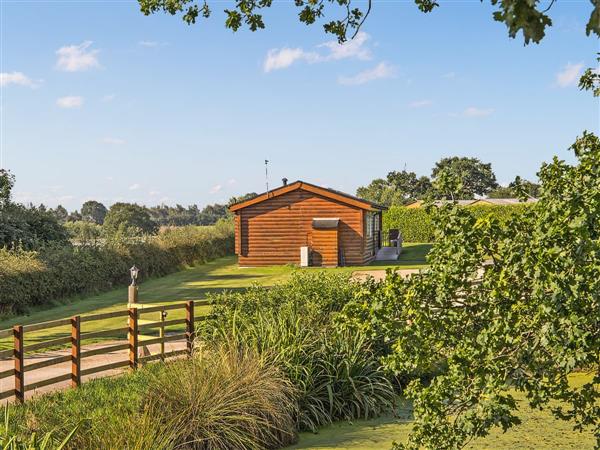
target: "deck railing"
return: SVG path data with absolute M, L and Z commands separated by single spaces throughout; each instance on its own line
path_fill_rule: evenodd
M 195 322 L 206 319 L 209 315 L 194 315 L 195 306 L 208 305 L 207 301 L 187 302 L 168 305 L 150 306 L 146 304 L 129 304 L 128 309 L 112 312 L 74 317 L 27 325 L 16 325 L 12 329 L 0 330 L 0 338 L 13 337 L 14 342 L 13 349 L 0 350 L 0 360 L 12 357 L 15 367 L 0 372 L 0 381 L 12 377 L 14 381 L 14 388 L 2 391 L 0 387 L 0 401 L 14 396 L 17 402 L 24 402 L 26 392 L 70 380 L 73 388 L 82 384 L 82 377 L 121 368 L 129 367 L 134 371 L 139 365 L 155 360 L 160 360 L 185 354 L 192 355 L 195 333 Z M 71 361 L 71 369 L 63 374 L 26 384 L 25 374 L 32 371 Z M 127 359 L 89 368 L 82 368 L 82 362 L 88 357 L 129 349 Z M 70 325 L 70 336 L 49 339 L 25 345 L 26 335 L 35 331 L 46 330 Z M 25 354 L 42 350 L 65 346 L 70 343 L 71 354 L 52 357 L 43 361 L 26 364 Z M 122 317 L 127 326 L 98 331 L 85 332 L 85 324 L 95 321 L 108 319 Z M 82 344 L 85 340 L 126 336 L 128 340 L 97 348 L 85 350 Z M 182 340 L 186 342 L 186 349 L 165 352 L 164 343 Z M 139 357 L 140 347 L 144 347 L 160 343 L 160 352 Z M 185 309 L 185 318 L 166 320 L 166 311 Z M 185 324 L 185 332 L 165 335 L 165 327 Z M 144 320 L 139 317 L 151 313 L 159 313 L 159 320 Z M 144 331 L 158 329 L 159 337 L 142 335 Z

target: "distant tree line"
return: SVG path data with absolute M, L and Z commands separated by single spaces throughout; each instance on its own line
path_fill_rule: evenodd
M 521 191 L 532 197 L 537 197 L 539 193 L 539 184 L 516 177 L 508 186 L 500 186 L 492 169 L 491 163 L 484 163 L 476 158 L 454 156 L 443 158 L 435 164 L 430 177 L 426 176 L 417 176 L 415 172 L 411 172 L 406 170 L 389 172 L 385 178 L 377 178 L 368 185 L 357 189 L 356 196 L 387 206 L 398 206 L 427 198 L 448 199 L 473 199 L 477 196 L 492 198 L 516 198 Z M 453 189 L 448 192 L 447 185 L 452 185 Z
M 50 243 L 66 243 L 73 238 L 79 243 L 97 242 L 101 239 L 111 236 L 134 236 L 154 234 L 163 226 L 203 226 L 216 224 L 219 220 L 229 218 L 228 205 L 256 196 L 254 192 L 238 197 L 232 197 L 226 205 L 217 203 L 200 208 L 197 204 L 185 207 L 181 205 L 171 206 L 163 205 L 148 207 L 132 203 L 119 202 L 107 207 L 100 202 L 93 200 L 86 201 L 79 211 L 68 212 L 61 204 L 54 208 L 48 208 L 44 205 L 24 205 L 13 202 L 11 195 L 16 177 L 8 171 L 0 168 L 0 247 L 13 248 L 35 249 Z

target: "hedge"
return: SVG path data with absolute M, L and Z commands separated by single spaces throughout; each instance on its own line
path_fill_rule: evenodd
M 424 208 L 409 208 L 401 206 L 393 206 L 383 213 L 383 230 L 385 234 L 391 229 L 399 229 L 405 242 L 432 242 L 434 239 L 434 226 L 430 216 Z M 525 208 L 530 207 L 531 204 L 517 204 L 515 205 L 492 205 L 470 206 L 466 206 L 477 218 L 492 215 L 502 222 L 515 214 L 519 214 Z
M 65 245 L 49 246 L 39 251 L 31 251 L 0 249 L 0 315 L 5 316 L 26 312 L 27 308 L 78 295 L 106 291 L 129 283 L 129 268 L 134 264 L 141 269 L 140 278 L 159 277 L 196 263 L 203 263 L 234 252 L 233 225 L 224 222 L 214 226 L 200 227 L 191 226 L 164 230 L 158 235 L 143 239 L 112 241 L 99 246 L 79 246 Z

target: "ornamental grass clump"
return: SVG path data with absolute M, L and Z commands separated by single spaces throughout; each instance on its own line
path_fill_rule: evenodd
M 162 417 L 168 418 L 169 424 L 178 431 L 174 444 L 174 448 L 209 449 L 276 449 L 295 442 L 294 418 L 296 414 L 296 390 L 279 369 L 262 361 L 253 351 L 223 343 L 198 350 L 192 359 L 172 362 L 156 373 L 148 388 L 146 399 L 149 408 L 160 412 Z
M 352 299 L 360 286 L 346 275 L 298 272 L 287 282 L 271 288 L 255 287 L 245 293 L 227 293 L 214 297 L 216 315 L 201 331 L 204 339 L 220 342 L 234 342 L 238 348 L 250 348 L 258 354 L 265 363 L 281 368 L 297 390 L 298 412 L 295 426 L 300 430 L 313 430 L 337 420 L 348 420 L 374 417 L 391 409 L 395 396 L 393 387 L 381 368 L 377 358 L 364 334 L 340 331 L 334 323 L 334 318 L 339 310 Z

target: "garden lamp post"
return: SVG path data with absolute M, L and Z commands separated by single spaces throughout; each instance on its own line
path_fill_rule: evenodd
M 128 289 L 128 303 L 137 303 L 138 297 L 138 293 L 137 278 L 139 274 L 139 270 L 134 264 L 130 269 L 131 283 Z

